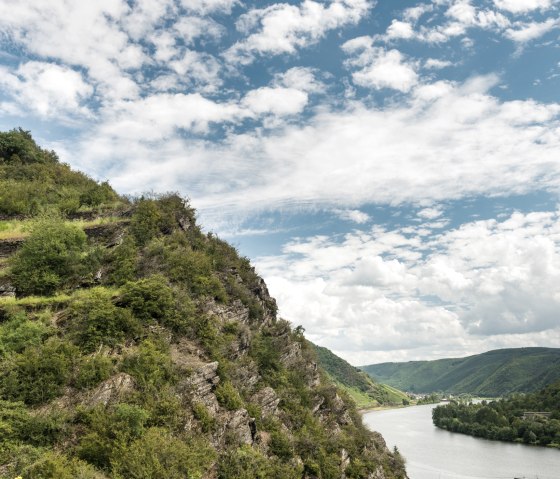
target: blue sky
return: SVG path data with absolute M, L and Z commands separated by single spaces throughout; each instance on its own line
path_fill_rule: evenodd
M 0 4 L 0 129 L 28 128 L 42 145 L 56 150 L 63 160 L 99 179 L 109 179 L 120 192 L 179 191 L 190 198 L 206 228 L 229 240 L 254 261 L 279 303 L 282 316 L 305 327 L 309 338 L 356 364 L 467 355 L 499 347 L 560 346 L 560 235 L 558 195 L 560 184 L 560 1 L 556 0 L 435 0 L 426 2 L 378 0 L 237 1 L 233 0 L 100 0 L 95 2 L 3 0 Z

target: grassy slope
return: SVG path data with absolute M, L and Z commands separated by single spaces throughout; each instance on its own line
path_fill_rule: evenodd
M 375 379 L 404 390 L 415 392 L 424 392 L 441 391 L 455 393 L 467 393 L 491 396 L 498 396 L 512 392 L 530 392 L 541 388 L 560 378 L 560 349 L 552 348 L 520 348 L 496 350 L 464 358 L 444 359 L 433 361 L 415 361 L 404 363 L 384 363 L 365 366 L 361 368 Z
M 369 376 L 347 362 L 333 353 L 329 349 L 315 345 L 313 345 L 316 351 L 320 366 L 324 369 L 335 382 L 351 396 L 359 407 L 363 408 L 384 405 L 399 405 L 403 404 L 403 399 L 408 401 L 408 396 L 401 391 L 388 385 L 378 383 L 372 380 Z

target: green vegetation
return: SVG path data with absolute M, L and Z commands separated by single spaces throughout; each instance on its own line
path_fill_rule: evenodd
M 451 431 L 496 440 L 520 442 L 537 445 L 556 447 L 560 448 L 560 381 L 536 393 L 526 394 L 516 394 L 508 398 L 490 402 L 484 401 L 476 404 L 455 402 L 435 408 L 432 413 L 434 424 L 438 427 Z
M 429 361 L 413 361 L 405 363 L 387 363 L 365 366 L 361 368 L 377 381 L 389 384 L 400 389 L 416 393 L 429 393 L 435 391 L 454 394 L 466 393 L 486 397 L 497 397 L 514 392 L 531 392 L 539 389 L 560 379 L 560 349 L 550 348 L 521 348 L 496 350 L 464 358 Z
M 64 287 L 75 286 L 77 281 L 83 274 L 87 264 L 85 260 L 86 250 L 86 234 L 78 228 L 66 224 L 59 219 L 45 218 L 34 225 L 28 238 L 14 257 L 11 263 L 11 271 L 13 278 L 13 282 L 19 295 L 25 296 L 34 294 L 45 295 L 50 295 Z
M 8 132 L 0 132 L 0 215 L 16 215 L 33 216 L 48 211 L 54 211 L 65 214 L 91 210 L 95 208 L 99 210 L 116 207 L 124 202 L 107 183 L 97 183 L 82 173 L 72 171 L 68 165 L 59 162 L 56 153 L 39 148 L 29 133 L 21 129 L 16 129 Z
M 211 234 L 204 234 L 196 223 L 194 210 L 178 194 L 149 195 L 130 201 L 121 200 L 107 184 L 100 184 L 58 162 L 54 153 L 39 149 L 27 132 L 16 130 L 0 134 L 0 208 L 6 237 L 20 240 L 3 242 L 2 284 L 15 287 L 15 296 L 0 297 L 0 479 L 41 479 L 278 478 L 338 479 L 344 470 L 347 478 L 364 478 L 382 471 L 386 479 L 405 478 L 404 463 L 398 454 L 389 453 L 379 438 L 365 429 L 350 397 L 315 367 L 316 353 L 303 337 L 303 331 L 276 317 L 276 304 L 252 266 L 233 247 Z M 81 221 L 95 222 L 95 228 L 86 230 L 74 217 L 87 213 Z
M 410 399 L 405 393 L 397 389 L 387 385 L 378 383 L 373 380 L 365 373 L 361 371 L 333 353 L 329 349 L 314 345 L 319 364 L 328 374 L 356 403 L 359 408 L 369 408 L 383 405 L 388 406 L 398 406 L 407 404 Z

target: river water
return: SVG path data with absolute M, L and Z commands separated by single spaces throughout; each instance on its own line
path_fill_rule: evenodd
M 363 414 L 364 423 L 371 429 L 382 433 L 391 451 L 395 445 L 406 459 L 406 466 L 410 479 L 511 479 L 516 478 L 537 479 L 560 479 L 560 450 L 519 444 L 487 440 L 450 432 L 436 428 L 432 423 L 431 416 L 432 404 L 398 409 L 375 411 Z

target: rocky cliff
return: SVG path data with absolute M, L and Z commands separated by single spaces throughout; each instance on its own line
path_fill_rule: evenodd
M 179 196 L 172 194 L 119 202 L 117 213 L 101 201 L 97 206 L 81 205 L 71 214 L 55 202 L 37 205 L 38 217 L 17 218 L 11 222 L 29 221 L 24 234 L 1 243 L 0 354 L 0 478 L 50 478 L 366 478 L 385 479 L 406 478 L 402 458 L 388 450 L 381 436 L 366 430 L 351 400 L 317 367 L 315 354 L 299 330 L 277 316 L 275 301 L 247 259 L 239 256 L 236 250 L 212 234 L 204 234 L 195 221 L 194 210 Z M 34 159 L 24 162 L 12 148 L 0 150 L 0 181 L 8 181 L 19 165 L 28 172 Z M 113 215 L 113 220 L 89 230 L 75 220 L 82 210 L 90 222 Z M 105 195 L 114 203 L 116 194 Z

